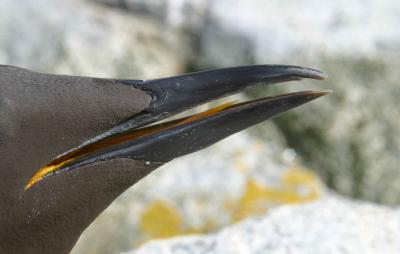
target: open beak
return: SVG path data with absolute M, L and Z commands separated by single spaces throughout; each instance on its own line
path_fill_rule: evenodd
M 262 83 L 269 84 L 306 78 L 322 80 L 326 77 L 322 72 L 312 69 L 294 66 L 272 65 L 256 65 L 213 70 L 194 73 L 173 77 L 146 81 L 136 80 L 117 80 L 120 82 L 145 91 L 152 96 L 152 102 L 145 110 L 111 129 L 89 140 L 80 146 L 61 155 L 45 166 L 37 171 L 27 184 L 25 189 L 29 189 L 33 185 L 47 177 L 67 171 L 76 169 L 91 163 L 119 158 L 125 158 L 153 162 L 167 162 L 175 158 L 197 151 L 213 144 L 228 136 L 310 101 L 329 93 L 325 91 L 321 92 L 309 91 L 287 94 L 240 103 L 228 103 L 207 111 L 191 116 L 163 123 L 150 125 L 155 122 L 179 113 L 185 110 L 218 98 L 236 93 L 248 87 Z

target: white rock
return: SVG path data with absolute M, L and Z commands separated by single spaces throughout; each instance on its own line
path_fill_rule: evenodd
M 335 56 L 341 55 L 354 56 L 368 56 L 382 54 L 382 51 L 399 52 L 400 31 L 397 25 L 400 21 L 400 6 L 397 1 L 368 1 L 356 0 L 351 2 L 344 0 L 336 0 L 322 3 L 317 0 L 307 0 L 303 1 L 289 0 L 283 2 L 279 0 L 264 1 L 256 0 L 244 1 L 223 0 L 219 1 L 210 1 L 209 13 L 207 17 L 209 21 L 205 30 L 206 34 L 202 35 L 204 53 L 210 52 L 209 59 L 221 64 L 231 64 L 224 61 L 222 56 L 229 55 L 230 46 L 243 42 L 247 42 L 247 46 L 241 50 L 250 50 L 255 62 L 263 63 L 270 63 L 278 60 L 289 59 L 294 55 L 317 55 L 323 53 Z M 228 36 L 229 41 L 224 37 Z M 241 59 L 231 59 L 237 61 Z
M 170 29 L 163 27 L 149 19 L 125 15 L 121 12 L 83 1 L 71 0 L 65 1 L 37 0 L 33 1 L 27 0 L 14 1 L 10 0 L 0 0 L 0 64 L 16 65 L 46 72 L 91 76 L 108 77 L 154 78 L 181 72 L 185 58 L 185 44 L 180 43 L 184 40 L 179 33 Z
M 216 234 L 179 237 L 168 240 L 151 242 L 134 251 L 128 253 L 133 254 L 179 254 L 229 254 L 233 253 L 240 254 L 248 254 L 263 253 L 276 254 L 291 253 L 302 254 L 339 253 L 343 254 L 358 253 L 370 254 L 375 253 L 395 254 L 400 252 L 400 211 L 368 203 L 360 203 L 339 198 L 329 198 L 317 202 L 303 205 L 281 207 L 273 210 L 261 218 L 248 220 L 225 229 Z
M 394 53 L 399 52 L 400 30 L 398 29 L 400 6 L 396 0 L 381 1 L 363 0 L 348 1 L 344 0 L 335 0 L 322 3 L 317 0 L 306 0 L 302 1 L 290 0 L 271 0 L 267 1 L 259 0 L 220 0 L 216 1 L 202 0 L 163 0 L 159 1 L 137 0 L 92 0 L 117 6 L 132 11 L 136 14 L 148 15 L 154 18 L 162 20 L 170 25 L 185 29 L 201 41 L 198 44 L 203 52 L 195 57 L 200 58 L 206 66 L 219 66 L 236 64 L 240 62 L 247 62 L 249 57 L 259 63 L 270 63 L 287 59 L 295 55 L 316 55 L 323 53 L 335 56 L 339 55 L 356 56 L 376 56 L 385 52 Z

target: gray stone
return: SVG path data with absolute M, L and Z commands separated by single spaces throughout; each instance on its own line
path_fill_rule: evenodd
M 0 0 L 0 63 L 22 66 L 40 71 L 79 75 L 109 77 L 149 78 L 170 75 L 183 71 L 187 56 L 184 42 L 184 36 L 178 32 L 164 27 L 158 23 L 149 19 L 125 15 L 119 11 L 76 0 L 66 1 L 41 0 L 35 1 L 23 0 L 19 1 L 7 0 Z
M 178 1 L 170 0 L 155 1 L 137 0 L 91 0 L 104 3 L 154 18 L 163 20 L 167 25 L 182 28 L 188 28 L 188 32 L 201 40 L 197 45 L 203 52 L 198 55 L 206 65 L 219 66 L 236 64 L 247 61 L 251 58 L 256 62 L 275 62 L 289 59 L 294 55 L 313 56 L 318 55 L 323 51 L 332 55 L 365 56 L 380 55 L 384 52 L 399 52 L 400 33 L 396 25 L 400 20 L 398 14 L 400 8 L 396 1 L 386 1 L 382 3 L 374 1 L 367 2 L 359 0 L 350 2 L 343 0 L 337 0 L 322 4 L 316 0 L 307 0 L 299 2 L 294 0 L 285 1 L 284 6 L 280 0 L 267 1 L 257 0 L 242 1 L 222 0 L 218 1 L 200 0 L 182 0 Z M 249 54 L 246 58 L 239 57 L 244 53 Z M 231 56 L 231 61 L 227 61 L 227 56 Z
M 358 0 L 350 2 L 343 0 L 337 0 L 322 4 L 316 0 L 297 1 L 293 0 L 283 2 L 278 0 L 266 1 L 259 0 L 241 1 L 224 0 L 220 1 L 205 1 L 209 3 L 208 12 L 205 16 L 207 20 L 201 31 L 202 64 L 218 66 L 239 64 L 251 60 L 256 63 L 293 62 L 292 58 L 297 55 L 305 58 L 320 57 L 321 52 L 332 56 L 342 56 L 363 57 L 379 56 L 383 53 L 399 53 L 400 34 L 396 24 L 400 22 L 400 18 L 397 14 L 400 8 L 396 1 L 386 1 L 382 3 L 374 1 L 367 2 Z M 235 48 L 242 44 L 240 51 Z M 247 52 L 247 57 L 241 56 Z
M 292 206 L 284 206 L 273 210 L 259 218 L 250 219 L 236 225 L 231 226 L 215 234 L 180 237 L 168 240 L 151 242 L 134 251 L 128 253 L 133 254 L 170 254 L 174 253 L 185 254 L 201 254 L 205 253 L 212 254 L 244 253 L 249 254 L 268 253 L 275 254 L 292 253 L 301 254 L 338 253 L 342 254 L 359 253 L 364 253 L 368 254 L 377 253 L 395 254 L 400 252 L 400 211 L 381 206 L 368 203 L 360 203 L 335 197 L 331 197 L 314 203 Z
M 206 0 L 180 0 L 178 1 L 170 0 L 100 0 L 90 0 L 130 12 L 135 15 L 148 16 L 152 18 L 163 22 L 168 27 L 172 26 L 184 30 L 192 35 L 197 32 L 196 30 L 201 28 L 204 24 L 206 15 L 208 15 L 208 9 L 210 5 L 210 1 Z

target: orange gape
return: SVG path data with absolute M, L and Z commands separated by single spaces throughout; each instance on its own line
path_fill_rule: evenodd
M 88 154 L 102 149 L 107 148 L 113 145 L 120 144 L 124 142 L 133 140 L 137 138 L 149 135 L 177 126 L 195 121 L 218 113 L 222 111 L 235 105 L 235 102 L 229 102 L 202 112 L 188 117 L 168 122 L 146 127 L 127 133 L 107 138 L 73 151 L 59 157 L 37 171 L 31 178 L 25 186 L 25 191 L 31 187 L 36 183 L 40 181 L 45 177 L 51 173 L 57 170 L 63 166 L 70 163 L 83 156 Z

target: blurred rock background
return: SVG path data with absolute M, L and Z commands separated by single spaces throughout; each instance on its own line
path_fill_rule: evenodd
M 319 199 L 322 206 L 332 191 L 349 197 L 397 207 L 400 202 L 400 112 L 396 104 L 400 96 L 399 81 L 400 29 L 400 5 L 395 1 L 336 0 L 322 3 L 315 0 L 294 1 L 290 0 L 211 1 L 207 0 L 18 0 L 0 0 L 0 63 L 21 66 L 39 71 L 89 76 L 131 78 L 152 78 L 217 67 L 251 64 L 294 64 L 318 68 L 327 72 L 330 78 L 323 82 L 305 81 L 249 90 L 244 93 L 219 101 L 243 100 L 290 91 L 318 89 L 332 89 L 333 94 L 239 134 L 201 152 L 178 159 L 158 170 L 125 193 L 96 220 L 81 238 L 73 253 L 117 253 L 137 247 L 150 239 L 189 234 L 215 232 L 233 223 L 252 216 L 266 216 L 281 204 L 302 203 Z M 213 105 L 206 105 L 197 110 L 204 110 Z
M 143 246 L 136 251 L 129 253 L 142 254 L 164 254 L 169 253 L 192 254 L 215 253 L 270 253 L 274 254 L 287 253 L 305 254 L 336 253 L 344 254 L 353 253 L 398 253 L 400 249 L 400 242 L 398 238 L 400 231 L 400 211 L 380 206 L 351 201 L 336 197 L 332 197 L 310 204 L 291 206 L 285 206 L 275 209 L 263 217 L 249 219 L 241 223 L 226 228 L 215 234 L 190 236 L 161 241 L 155 241 Z

